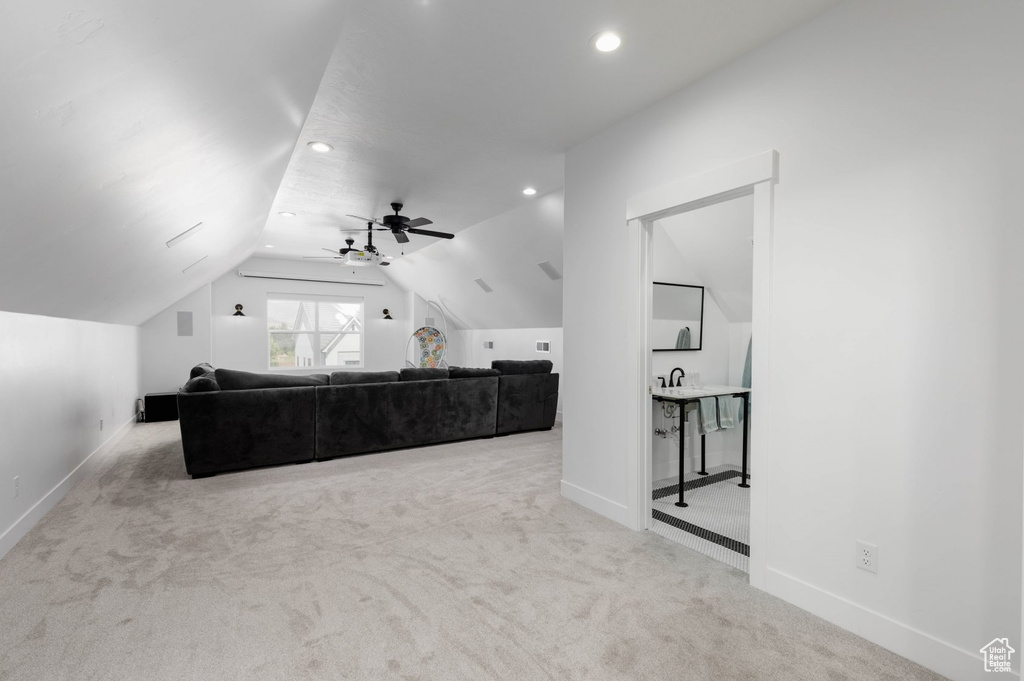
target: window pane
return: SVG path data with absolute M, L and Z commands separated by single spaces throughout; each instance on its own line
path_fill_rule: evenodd
M 320 301 L 318 305 L 322 365 L 327 367 L 342 366 L 358 366 L 361 362 L 362 303 Z
M 309 366 L 313 366 L 313 333 L 292 333 L 270 332 L 270 368 L 283 368 Z
M 296 300 L 281 300 L 269 299 L 267 317 L 269 330 L 277 330 L 313 331 L 313 310 L 310 303 Z

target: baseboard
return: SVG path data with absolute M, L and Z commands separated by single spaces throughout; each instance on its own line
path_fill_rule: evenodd
M 557 411 L 556 413 L 555 420 L 556 422 L 561 423 L 563 422 L 563 412 L 561 411 Z
M 955 681 L 974 679 L 984 676 L 981 653 L 965 650 L 831 593 L 768 567 L 767 574 L 767 592 Z M 1014 671 L 1009 678 L 1020 679 L 1020 675 Z
M 561 495 L 566 498 L 588 509 L 628 527 L 632 527 L 633 523 L 627 507 L 577 486 L 562 480 L 561 485 Z
M 104 442 L 91 453 L 70 473 L 37 502 L 6 530 L 0 536 L 0 558 L 4 557 L 66 494 L 84 475 L 87 470 L 87 465 L 97 453 L 108 451 L 118 443 L 136 424 L 135 415 L 123 425 Z

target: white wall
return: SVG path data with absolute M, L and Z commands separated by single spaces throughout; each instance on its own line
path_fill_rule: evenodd
M 767 589 L 953 678 L 974 678 L 980 670 L 979 648 L 997 635 L 1020 644 L 1022 424 L 1020 306 L 1021 223 L 1021 121 L 1024 4 L 1001 1 L 872 0 L 845 4 L 568 152 L 566 168 L 564 325 L 566 388 L 563 478 L 591 508 L 625 519 L 631 423 L 637 413 L 624 371 L 596 371 L 609 344 L 634 357 L 626 315 L 631 265 L 606 253 L 629 252 L 630 235 L 623 225 L 628 196 L 773 148 L 779 150 L 781 181 L 776 190 L 771 329 L 769 340 L 771 399 L 766 408 L 770 446 Z M 859 538 L 879 545 L 879 573 L 871 574 L 853 567 L 854 545 Z M 589 342 L 593 327 L 606 329 L 607 345 Z
M 141 394 L 176 391 L 189 377 L 189 370 L 198 363 L 211 361 L 212 354 L 211 305 L 212 286 L 207 284 L 144 323 L 140 328 L 141 340 Z M 192 313 L 193 336 L 178 336 L 178 311 Z
M 334 265 L 265 258 L 252 258 L 237 268 L 213 282 L 212 303 L 213 352 L 214 366 L 257 372 L 268 372 L 268 337 L 266 323 L 266 301 L 269 293 L 298 293 L 357 297 L 364 298 L 364 371 L 396 370 L 403 365 L 408 324 L 406 292 L 387 279 L 385 286 L 375 286 L 244 278 L 234 273 L 239 269 L 266 272 L 278 272 L 353 276 L 379 280 L 383 276 L 381 268 L 360 267 L 342 268 Z M 243 304 L 246 317 L 232 317 L 236 303 Z M 330 373 L 333 369 L 294 369 L 298 373 Z M 382 311 L 389 308 L 393 320 L 384 320 Z
M 119 439 L 134 421 L 139 384 L 139 333 L 137 328 L 0 311 L 0 451 L 0 556 L 4 555 L 66 492 L 77 479 L 76 470 L 94 451 Z M 16 499 L 13 494 L 13 477 L 20 477 L 20 494 Z
M 378 268 L 341 268 L 336 265 L 266 258 L 251 258 L 218 279 L 155 316 L 142 326 L 143 379 L 147 390 L 173 391 L 188 379 L 190 369 L 199 362 L 211 362 L 214 366 L 257 372 L 268 372 L 268 338 L 266 324 L 266 301 L 269 293 L 295 293 L 364 298 L 364 370 L 396 370 L 402 367 L 411 321 L 407 315 L 410 299 L 409 294 L 389 280 Z M 343 276 L 386 281 L 382 286 L 245 278 L 236 275 L 239 269 L 263 272 L 279 272 L 309 276 Z M 176 335 L 176 314 L 177 310 L 192 310 L 196 336 L 182 339 Z M 295 373 L 329 373 L 337 368 L 290 369 Z M 244 317 L 234 317 L 234 305 L 243 304 Z M 393 320 L 384 320 L 382 311 L 389 308 Z

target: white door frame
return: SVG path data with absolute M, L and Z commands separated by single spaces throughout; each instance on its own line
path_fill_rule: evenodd
M 626 297 L 632 303 L 635 333 L 629 333 L 629 340 L 635 351 L 636 361 L 629 364 L 638 408 L 627 425 L 636 445 L 630 452 L 628 510 L 636 529 L 648 529 L 651 525 L 652 402 L 649 390 L 652 362 L 649 340 L 652 298 L 653 224 L 658 219 L 747 195 L 754 196 L 753 235 L 752 361 L 752 408 L 750 416 L 751 469 L 755 475 L 751 483 L 750 585 L 766 590 L 769 441 L 768 399 L 770 362 L 774 187 L 778 179 L 778 151 L 771 150 L 635 195 L 627 201 L 627 225 L 632 232 L 631 249 L 637 257 L 629 259 L 636 267 L 632 278 L 633 294 Z

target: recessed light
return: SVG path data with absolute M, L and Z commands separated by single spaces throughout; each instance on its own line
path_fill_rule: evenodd
M 329 144 L 319 141 L 314 141 L 307 144 L 312 150 L 320 153 L 324 153 L 332 151 L 333 147 Z
M 278 213 L 280 216 L 287 217 L 294 217 L 297 215 L 293 212 L 287 211 L 282 211 Z
M 602 52 L 610 52 L 618 49 L 621 44 L 621 38 L 614 32 L 610 31 L 606 31 L 595 36 L 591 42 L 595 49 Z
M 523 194 L 529 196 L 535 195 L 537 192 L 536 188 L 528 187 L 523 190 Z
M 265 245 L 265 248 L 275 248 L 273 247 L 275 246 L 269 244 Z

